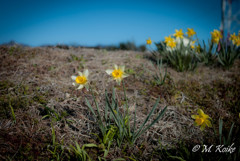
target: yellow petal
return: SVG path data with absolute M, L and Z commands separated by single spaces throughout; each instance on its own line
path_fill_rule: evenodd
M 199 115 L 191 115 L 191 118 L 195 119 L 199 118 Z
M 205 119 L 211 118 L 206 114 L 203 114 L 202 117 Z
M 203 116 L 204 114 L 204 112 L 200 109 L 198 109 L 198 112 L 200 116 Z
M 208 127 L 212 127 L 212 125 L 210 121 L 209 120 L 205 120 L 205 122 Z
M 201 132 L 202 131 L 205 129 L 206 125 L 207 124 L 202 124 L 200 128 Z

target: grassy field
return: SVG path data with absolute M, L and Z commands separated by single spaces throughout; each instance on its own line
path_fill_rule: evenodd
M 240 110 L 240 59 L 236 60 L 232 68 L 227 70 L 217 66 L 206 66 L 200 63 L 196 69 L 191 71 L 178 72 L 168 66 L 166 80 L 161 86 L 155 78 L 157 71 L 156 65 L 151 59 L 151 53 L 147 52 L 125 51 L 110 51 L 103 49 L 92 49 L 72 47 L 65 49 L 57 47 L 42 47 L 0 46 L 0 53 L 0 160 L 89 160 L 144 160 L 238 160 L 240 156 L 239 148 L 240 142 L 239 138 L 240 134 L 239 130 L 240 120 L 239 114 Z M 116 134 L 113 138 L 110 145 L 103 142 L 99 127 L 85 100 L 87 98 L 95 111 L 97 110 L 92 95 L 94 95 L 99 106 L 100 113 L 104 118 L 104 108 L 106 104 L 106 94 L 113 98 L 112 91 L 114 87 L 116 94 L 116 98 L 120 113 L 126 103 L 123 87 L 112 80 L 105 71 L 113 68 L 114 64 L 125 66 L 125 71 L 129 76 L 124 79 L 125 88 L 129 109 L 129 116 L 128 121 L 131 127 L 135 123 L 138 130 L 151 111 L 157 99 L 160 98 L 158 105 L 147 125 L 167 106 L 164 115 L 132 144 L 124 139 L 120 147 L 115 140 Z M 223 137 L 227 138 L 233 123 L 232 133 L 226 147 L 233 144 L 236 149 L 233 153 L 227 152 L 204 152 L 200 151 L 193 152 L 193 148 L 197 145 L 223 145 Z M 92 93 L 88 89 L 76 90 L 70 77 L 85 69 L 89 69 L 89 79 Z M 194 120 L 190 115 L 196 115 L 198 109 L 202 109 L 206 114 L 210 116 L 213 127 L 207 127 L 202 132 L 198 126 L 194 126 Z M 222 136 L 219 134 L 219 118 L 223 119 Z M 136 106 L 136 122 L 134 120 Z

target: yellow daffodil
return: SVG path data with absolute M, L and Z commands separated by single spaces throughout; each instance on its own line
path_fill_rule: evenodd
M 194 49 L 195 48 L 194 43 L 195 45 L 195 41 L 192 41 L 191 44 L 191 48 Z
M 167 37 L 165 37 L 165 41 L 163 41 L 167 44 L 171 41 L 175 40 L 171 37 L 171 35 Z
M 87 69 L 86 68 L 82 74 L 82 72 L 78 72 L 79 76 L 71 76 L 72 80 L 76 81 L 72 84 L 75 86 L 79 85 L 80 86 L 76 89 L 81 89 L 85 86 L 87 85 L 88 81 L 88 77 L 89 73 Z
M 184 32 L 183 34 L 182 29 L 178 30 L 176 28 L 174 36 L 177 38 L 183 38 Z
M 212 42 L 217 44 L 219 41 L 219 40 L 223 38 L 222 33 L 220 31 L 216 30 L 212 31 L 214 32 L 211 32 L 212 38 Z
M 119 66 L 119 67 L 116 65 L 114 65 L 114 69 L 110 69 L 106 70 L 106 73 L 112 76 L 114 80 L 116 80 L 118 84 L 120 84 L 123 78 L 127 77 L 128 75 L 124 72 L 125 68 L 125 66 Z
M 197 33 L 193 30 L 195 29 L 187 28 L 188 31 L 185 33 L 189 36 L 187 37 L 191 37 Z
M 235 40 L 235 44 L 236 46 L 240 46 L 240 36 L 238 36 Z
M 231 34 L 229 40 L 231 40 L 234 45 L 239 46 L 240 46 L 240 31 L 237 36 L 234 32 L 232 35 Z
M 176 43 L 174 39 L 170 41 L 167 43 L 167 47 L 168 46 L 172 48 L 175 48 L 176 47 Z
M 149 45 L 153 44 L 152 43 L 152 40 L 150 38 L 146 40 L 146 44 Z
M 204 113 L 201 109 L 198 109 L 198 114 L 200 115 L 194 115 L 190 116 L 194 119 L 195 119 L 194 125 L 197 126 L 201 126 L 200 129 L 202 132 L 205 128 L 207 124 L 208 127 L 212 127 L 212 125 L 209 119 L 210 119 L 210 117 Z
M 237 37 L 235 33 L 234 33 L 231 35 L 230 36 L 229 40 L 231 40 L 234 45 L 235 43 L 235 42 L 238 36 Z

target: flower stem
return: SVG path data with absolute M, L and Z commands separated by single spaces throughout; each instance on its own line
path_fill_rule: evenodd
M 130 123 L 129 119 L 130 119 L 129 115 L 129 111 L 128 100 L 126 94 L 126 90 L 124 81 L 122 81 L 123 83 L 122 82 L 124 93 L 124 95 L 126 103 L 127 113 L 125 117 L 126 119 L 127 117 L 127 121 L 128 127 L 127 125 L 128 129 L 129 137 L 131 134 L 130 127 Z

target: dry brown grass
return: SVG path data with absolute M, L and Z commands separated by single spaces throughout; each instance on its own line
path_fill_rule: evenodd
M 161 100 L 159 107 L 162 109 L 165 105 L 169 106 L 163 118 L 146 132 L 137 142 L 138 145 L 146 141 L 149 147 L 157 145 L 159 140 L 164 145 L 173 145 L 180 140 L 191 140 L 196 143 L 202 140 L 203 134 L 198 128 L 193 126 L 193 121 L 190 116 L 201 106 L 196 105 L 186 93 L 181 93 L 178 89 L 178 81 L 196 81 L 202 84 L 209 84 L 216 80 L 223 80 L 227 82 L 232 81 L 229 76 L 233 74 L 239 76 L 239 62 L 230 71 L 225 71 L 220 68 L 200 67 L 194 72 L 189 72 L 179 73 L 170 68 L 168 70 L 171 80 L 169 80 L 166 87 L 157 87 L 152 85 L 154 72 L 154 68 L 150 61 L 141 57 L 149 54 L 140 52 L 128 51 L 111 51 L 80 48 L 71 48 L 67 50 L 51 47 L 39 47 L 35 48 L 23 47 L 19 47 L 10 53 L 10 47 L 1 46 L 0 51 L 0 81 L 9 80 L 15 85 L 22 84 L 29 87 L 28 92 L 24 97 L 34 98 L 38 92 L 38 96 L 42 94 L 45 102 L 37 101 L 32 101 L 27 109 L 20 109 L 15 111 L 17 120 L 15 125 L 12 123 L 11 118 L 0 120 L 1 139 L 0 142 L 2 156 L 5 148 L 11 157 L 18 153 L 20 145 L 30 142 L 34 142 L 39 149 L 44 142 L 51 141 L 51 132 L 50 119 L 41 119 L 44 115 L 44 108 L 41 104 L 53 109 L 58 113 L 67 112 L 66 118 L 74 121 L 69 124 L 64 120 L 54 124 L 58 141 L 63 139 L 65 145 L 73 144 L 76 140 L 81 144 L 93 142 L 90 132 L 96 132 L 97 126 L 94 122 L 90 112 L 85 103 L 85 97 L 92 101 L 91 94 L 85 90 L 81 91 L 77 91 L 72 85 L 71 75 L 77 75 L 77 70 L 89 69 L 90 73 L 89 79 L 94 90 L 101 109 L 105 106 L 104 97 L 105 90 L 111 91 L 114 86 L 117 88 L 117 97 L 120 101 L 123 97 L 123 90 L 112 81 L 105 72 L 105 70 L 113 67 L 113 64 L 125 65 L 127 69 L 132 69 L 134 72 L 125 80 L 130 107 L 137 105 L 137 121 L 139 126 L 152 108 L 156 98 L 160 96 Z M 175 90 L 171 93 L 168 91 L 173 84 Z M 74 56 L 78 57 L 81 60 L 74 60 Z M 35 156 L 42 150 L 37 149 Z M 187 97 L 183 102 L 183 94 Z

